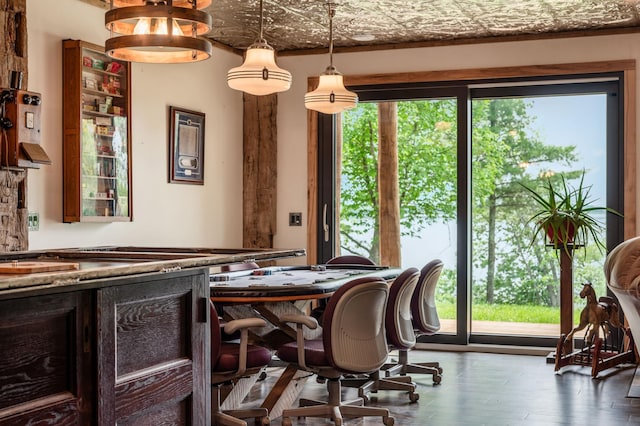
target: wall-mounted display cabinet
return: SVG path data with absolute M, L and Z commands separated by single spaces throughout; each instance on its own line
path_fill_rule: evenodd
M 113 60 L 105 54 L 103 47 L 78 40 L 63 40 L 63 172 L 63 208 L 64 222 L 107 222 L 132 221 L 130 111 L 130 65 L 126 62 Z

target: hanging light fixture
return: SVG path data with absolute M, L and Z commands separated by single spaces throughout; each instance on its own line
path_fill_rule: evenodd
M 105 43 L 105 50 L 108 55 L 116 59 L 133 62 L 170 63 L 195 62 L 210 58 L 212 52 L 211 42 L 201 36 L 208 33 L 212 26 L 212 17 L 203 9 L 211 4 L 211 0 L 111 0 L 111 8 L 105 15 L 105 25 L 112 35 Z
M 288 90 L 290 88 L 292 79 L 291 73 L 286 70 L 279 68 L 275 62 L 275 54 L 274 50 L 266 41 L 263 37 L 263 1 L 260 0 L 260 12 L 259 39 L 247 49 L 244 62 L 240 67 L 235 67 L 228 71 L 227 78 L 228 85 L 233 89 L 260 96 Z
M 357 105 L 358 99 L 356 94 L 346 89 L 343 83 L 343 76 L 336 69 L 333 65 L 333 18 L 335 15 L 335 4 L 331 2 L 327 4 L 329 16 L 329 48 L 330 64 L 327 68 L 324 73 L 320 75 L 318 87 L 305 95 L 305 108 L 328 114 L 335 114 L 353 108 Z

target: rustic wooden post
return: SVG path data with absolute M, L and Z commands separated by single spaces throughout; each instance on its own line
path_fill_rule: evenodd
M 28 250 L 28 238 L 27 221 L 28 217 L 27 198 L 27 170 L 0 170 L 0 186 L 2 194 L 0 198 L 0 252 Z M 9 88 L 11 84 L 11 71 L 22 72 L 22 89 L 28 89 L 27 27 L 26 12 L 26 0 L 0 0 L 0 32 L 3 36 L 3 42 L 0 46 L 0 87 Z
M 380 264 L 400 267 L 401 262 L 400 239 L 400 219 L 397 132 L 397 102 L 380 102 L 378 112 L 379 142 L 378 164 L 379 188 L 379 216 L 380 238 Z M 385 179 L 380 179 L 383 170 Z
M 273 247 L 273 237 L 276 231 L 277 167 L 277 95 L 255 96 L 244 93 L 243 98 L 243 247 L 268 248 Z

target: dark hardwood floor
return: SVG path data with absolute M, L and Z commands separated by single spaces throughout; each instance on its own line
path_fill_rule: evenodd
M 559 375 L 555 374 L 553 364 L 547 364 L 544 357 L 538 356 L 461 352 L 413 351 L 408 359 L 416 361 L 438 361 L 444 370 L 442 384 L 433 386 L 430 376 L 412 376 L 419 386 L 420 400 L 416 403 L 410 403 L 407 395 L 396 391 L 383 391 L 371 395 L 371 405 L 389 408 L 395 420 L 395 425 L 473 426 L 486 425 L 612 425 L 640 424 L 640 398 L 626 398 L 635 372 L 635 366 L 626 366 L 603 371 L 598 379 L 591 379 L 589 367 L 566 366 Z M 278 371 L 271 370 L 268 378 L 254 386 L 247 405 L 259 404 L 275 380 L 275 375 Z M 326 388 L 312 377 L 307 382 L 302 393 L 303 397 L 321 399 L 326 398 Z M 382 425 L 380 418 L 352 419 L 346 421 L 345 425 Z M 294 419 L 293 425 L 313 425 L 332 424 L 329 420 L 310 418 Z M 343 389 L 345 398 L 357 396 L 355 389 Z M 271 420 L 273 425 L 281 425 L 281 418 Z

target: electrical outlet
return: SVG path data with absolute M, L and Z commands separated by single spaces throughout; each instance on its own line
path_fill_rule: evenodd
M 302 226 L 302 213 L 300 212 L 291 212 L 293 213 L 289 213 L 289 226 Z
M 39 213 L 35 212 L 30 212 L 28 215 L 28 230 L 31 231 L 38 231 L 39 229 Z

